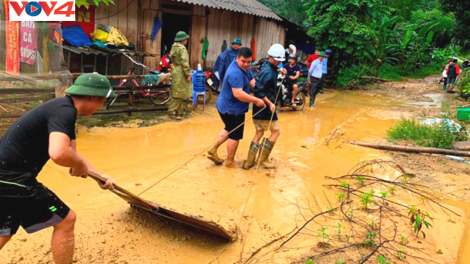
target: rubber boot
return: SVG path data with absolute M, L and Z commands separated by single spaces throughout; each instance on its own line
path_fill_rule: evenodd
M 310 96 L 310 102 L 309 107 L 312 108 L 314 107 L 314 104 L 315 98 L 312 97 L 314 96 Z
M 256 163 L 256 157 L 258 152 L 260 148 L 260 146 L 258 143 L 254 142 L 252 142 L 249 150 L 247 159 L 244 163 L 243 168 L 247 170 L 253 167 Z
M 274 146 L 275 142 L 268 141 L 270 140 L 266 138 L 263 138 L 260 151 L 260 166 L 262 166 L 267 169 L 274 169 L 275 167 L 275 165 L 270 162 L 269 162 L 268 158 L 271 153 Z
M 447 87 L 447 85 L 443 85 L 443 90 L 444 92 L 448 90 L 446 89 Z

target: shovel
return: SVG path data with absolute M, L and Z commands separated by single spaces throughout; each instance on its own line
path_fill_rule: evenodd
M 232 241 L 236 240 L 236 234 L 228 231 L 218 224 L 212 221 L 204 219 L 202 217 L 190 215 L 178 212 L 172 208 L 168 208 L 144 199 L 130 192 L 116 184 L 114 184 L 114 189 L 111 191 L 135 207 L 143 209 L 153 213 L 184 224 L 192 226 L 219 236 Z M 107 181 L 103 177 L 89 171 L 88 176 L 96 181 L 100 184 L 103 184 Z

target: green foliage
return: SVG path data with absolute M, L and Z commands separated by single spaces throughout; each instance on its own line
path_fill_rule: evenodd
M 94 5 L 99 6 L 100 3 L 103 3 L 109 6 L 111 4 L 115 5 L 114 0 L 90 0 L 92 1 L 86 0 L 76 0 L 75 3 L 77 7 L 86 6 L 84 7 L 89 8 L 90 4 L 91 1 Z
M 307 264 L 315 264 L 315 260 L 311 259 L 309 259 L 304 263 Z
M 462 80 L 458 83 L 458 86 L 461 91 L 461 96 L 465 98 L 470 98 L 470 69 L 464 69 L 463 71 L 462 69 L 461 76 Z
M 428 11 L 422 10 L 423 9 L 412 12 L 411 19 L 412 22 L 418 24 L 422 24 L 431 23 L 436 24 L 433 29 L 436 34 L 434 39 L 436 46 L 443 48 L 450 44 L 454 33 L 454 29 L 456 25 L 456 22 L 453 14 L 446 13 L 441 10 L 436 8 Z
M 374 247 L 376 246 L 375 237 L 376 239 L 376 234 L 373 232 L 368 232 L 366 238 L 365 245 Z
M 452 144 L 457 141 L 465 141 L 467 138 L 467 133 L 465 127 L 463 126 L 459 129 L 455 126 L 448 125 L 444 120 L 440 123 L 435 125 L 423 125 L 421 122 L 414 119 L 401 119 L 396 126 L 388 131 L 388 135 L 391 139 L 412 141 L 417 145 L 425 147 L 431 147 L 447 149 L 452 149 Z
M 260 0 L 258 1 L 267 6 L 273 10 L 277 14 L 298 25 L 304 27 L 308 27 L 307 20 L 307 15 L 304 10 L 304 6 L 307 1 L 305 0 Z
M 395 186 L 391 186 L 389 189 L 392 194 L 394 194 L 395 190 L 396 192 L 396 187 Z
M 342 192 L 338 193 L 336 195 L 339 201 L 342 201 L 344 198 L 344 193 Z
M 363 186 L 364 184 L 364 179 L 366 179 L 362 176 L 358 176 L 357 179 L 358 180 L 360 185 Z
M 408 240 L 407 239 L 404 235 L 400 235 L 400 244 L 404 246 L 406 246 L 408 244 Z
M 456 42 L 463 47 L 468 50 L 470 49 L 470 24 L 467 22 L 470 21 L 470 12 L 467 10 L 470 10 L 470 1 L 440 0 L 442 9 L 446 12 L 452 12 L 455 16 L 456 21 L 456 25 L 454 33 L 454 37 Z
M 308 33 L 316 38 L 322 48 L 332 48 L 338 53 L 341 58 L 341 62 L 345 65 L 355 65 L 366 58 L 370 60 L 375 59 L 375 33 L 372 29 L 372 23 L 381 20 L 385 17 L 389 17 L 392 11 L 382 0 L 309 0 L 305 6 L 309 17 L 308 21 L 310 25 Z
M 374 190 L 369 191 L 371 192 L 361 194 L 360 197 L 360 201 L 362 204 L 365 210 L 369 209 L 368 208 L 368 205 L 373 203 L 374 201 L 373 197 L 374 195 Z
M 317 230 L 320 233 L 316 236 L 319 237 L 321 237 L 323 240 L 324 242 L 324 240 L 329 238 L 329 236 L 326 232 L 326 230 L 329 228 L 327 227 L 322 226 L 321 228 Z
M 432 227 L 432 225 L 425 219 L 427 218 L 432 220 L 432 219 L 427 212 L 422 211 L 414 206 L 412 206 L 408 214 L 413 230 L 417 237 L 418 236 L 420 232 L 423 236 L 425 239 L 426 235 L 424 231 L 422 231 L 423 226 L 426 226 L 426 228 Z
M 400 260 L 405 260 L 406 258 L 406 254 L 405 250 L 398 250 L 396 254 L 395 255 L 396 258 Z
M 334 67 L 338 69 L 336 85 L 340 87 L 345 86 L 356 86 L 366 81 L 358 79 L 362 76 L 373 76 L 393 80 L 399 80 L 403 77 L 420 77 L 440 73 L 440 64 L 449 58 L 437 57 L 435 53 L 436 47 L 447 47 L 451 43 L 454 29 L 457 25 L 453 14 L 444 12 L 441 8 L 438 0 L 328 0 L 305 0 L 304 7 L 308 16 L 308 33 L 317 40 L 317 44 L 323 49 L 328 48 L 335 50 Z M 291 1 L 289 0 L 270 0 L 274 1 Z
M 377 259 L 374 261 L 380 264 L 389 264 L 393 262 L 382 255 L 380 255 L 378 259 Z
M 381 191 L 380 193 L 382 198 L 384 199 L 387 198 L 389 193 L 387 192 L 389 191 Z
M 335 264 L 344 264 L 347 262 L 344 260 L 337 260 L 336 259 Z

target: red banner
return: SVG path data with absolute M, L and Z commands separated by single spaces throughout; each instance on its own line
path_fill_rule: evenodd
M 20 34 L 21 38 L 20 39 L 20 61 L 34 66 L 36 59 L 37 42 L 36 31 L 36 22 L 32 21 L 22 21 L 21 23 Z
M 79 25 L 87 35 L 90 38 L 90 34 L 94 32 L 95 28 L 95 6 L 89 6 L 89 10 L 84 6 L 79 7 L 81 8 L 76 7 L 76 21 L 64 21 L 62 24 L 63 27 L 73 26 L 75 25 Z
M 5 0 L 5 4 L 6 20 L 5 24 L 6 46 L 6 58 L 5 71 L 10 74 L 19 75 L 19 26 L 19 22 L 8 21 L 10 17 L 9 10 L 9 0 Z

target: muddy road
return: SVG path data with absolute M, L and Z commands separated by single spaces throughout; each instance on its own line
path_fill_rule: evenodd
M 271 156 L 278 167 L 274 170 L 258 170 L 228 169 L 223 166 L 216 166 L 202 155 L 144 193 L 141 197 L 178 210 L 208 218 L 230 229 L 238 228 L 238 240 L 232 243 L 190 227 L 132 209 L 122 200 L 111 193 L 100 190 L 93 180 L 73 178 L 67 175 L 67 170 L 48 162 L 38 179 L 52 190 L 77 213 L 75 263 L 235 263 L 266 243 L 293 230 L 304 222 L 298 207 L 314 194 L 321 208 L 327 208 L 335 194 L 324 188 L 325 176 L 337 176 L 345 174 L 359 161 L 390 158 L 390 154 L 346 144 L 349 140 L 378 141 L 385 137 L 387 129 L 403 116 L 408 117 L 432 107 L 438 107 L 440 103 L 432 98 L 426 106 L 412 99 L 374 91 L 340 92 L 330 91 L 320 97 L 315 109 L 305 109 L 300 112 L 280 112 L 281 135 Z M 78 134 L 78 149 L 96 168 L 111 176 L 123 187 L 135 193 L 140 193 L 165 177 L 171 172 L 212 144 L 223 125 L 214 107 L 208 106 L 205 112 L 194 113 L 192 117 L 181 122 L 168 122 L 148 127 L 133 128 L 81 127 Z M 52 228 L 32 235 L 27 235 L 22 229 L 0 253 L 0 263 L 53 263 L 49 244 Z M 430 241 L 446 241 L 437 247 L 446 253 L 429 256 L 441 263 L 456 263 L 466 217 L 454 221 L 455 227 L 448 232 L 438 232 Z M 287 251 L 264 260 L 270 263 L 291 263 L 310 250 L 305 239 L 291 242 Z M 241 163 L 245 158 L 255 129 L 250 120 L 245 127 L 245 138 L 241 142 L 236 158 Z M 421 91 L 427 94 L 437 94 L 436 87 Z M 225 144 L 219 151 L 219 156 L 225 156 Z M 444 223 L 438 228 L 446 228 Z

